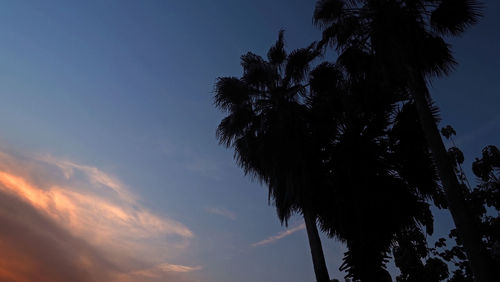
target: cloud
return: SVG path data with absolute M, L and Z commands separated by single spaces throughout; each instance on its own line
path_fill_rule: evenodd
M 0 192 L 0 245 L 2 252 L 0 259 L 0 280 L 5 281 L 88 281 L 92 279 L 103 281 L 109 280 L 113 274 L 119 271 L 118 267 L 110 262 L 96 249 L 83 240 L 76 237 L 46 217 L 33 207 L 16 196 Z
M 205 209 L 208 213 L 220 216 L 225 217 L 232 220 L 236 220 L 236 214 L 233 212 L 224 208 L 216 207 L 209 207 Z
M 193 266 L 176 265 L 174 264 L 162 263 L 164 264 L 157 265 L 151 268 L 137 271 L 135 271 L 130 274 L 137 276 L 148 277 L 153 278 L 160 278 L 166 273 L 174 272 L 175 273 L 187 273 L 200 270 L 203 268 L 200 266 L 191 267 Z
M 252 244 L 251 246 L 254 247 L 266 245 L 273 243 L 276 241 L 286 237 L 292 234 L 301 230 L 305 229 L 305 224 L 303 223 L 296 226 L 281 232 L 276 235 L 267 238 L 258 242 Z
M 129 202 L 133 202 L 134 200 L 133 196 L 127 191 L 123 187 L 119 180 L 103 172 L 95 167 L 78 164 L 70 161 L 56 158 L 49 155 L 43 155 L 38 157 L 38 159 L 49 164 L 55 165 L 60 168 L 63 172 L 67 180 L 73 177 L 75 173 L 75 170 L 84 173 L 88 178 L 91 183 L 95 185 L 100 185 L 104 187 L 108 188 L 114 191 L 120 198 Z
M 169 263 L 186 250 L 194 236 L 193 232 L 183 224 L 173 219 L 155 214 L 144 208 L 119 180 L 94 167 L 83 165 L 49 156 L 37 157 L 0 152 L 0 247 L 3 253 L 0 259 L 0 280 L 17 281 L 176 281 L 189 281 L 185 274 L 200 269 L 200 266 L 186 266 Z M 155 275 L 138 278 L 146 270 Z
M 185 166 L 185 168 L 200 175 L 201 176 L 205 177 L 210 178 L 217 181 L 221 180 L 221 171 L 218 164 L 214 161 L 207 159 L 199 158 L 195 158 Z

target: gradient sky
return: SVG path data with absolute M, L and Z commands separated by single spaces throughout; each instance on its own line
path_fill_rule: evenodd
M 92 277 L 110 281 L 161 281 L 254 282 L 313 281 L 313 269 L 302 221 L 297 217 L 292 220 L 288 229 L 280 225 L 273 208 L 267 205 L 267 189 L 243 175 L 232 159 L 233 152 L 217 145 L 215 129 L 223 115 L 212 106 L 214 80 L 220 76 L 240 76 L 239 56 L 249 51 L 263 55 L 275 41 L 279 30 L 285 28 L 288 49 L 302 47 L 321 36 L 311 19 L 315 1 L 262 1 L 207 0 L 189 1 L 101 1 L 3 1 L 0 13 L 0 245 L 5 251 L 0 259 L 0 278 L 38 280 L 43 276 L 54 281 L 87 281 Z M 499 2 L 491 0 L 486 2 L 485 18 L 462 37 L 451 41 L 459 66 L 449 77 L 434 81 L 431 91 L 442 112 L 442 125 L 452 124 L 458 133 L 456 140 L 465 153 L 469 164 L 486 144 L 500 145 L 500 57 Z M 344 248 L 332 240 L 323 240 L 329 272 L 337 278 Z M 451 225 L 447 213 L 436 213 L 437 232 L 444 234 Z

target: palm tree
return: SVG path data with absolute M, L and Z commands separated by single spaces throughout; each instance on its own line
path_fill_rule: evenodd
M 455 64 L 448 45 L 442 37 L 446 35 L 459 35 L 469 26 L 475 23 L 480 15 L 480 7 L 475 0 L 318 0 L 314 16 L 315 22 L 323 28 L 323 45 L 330 44 L 342 52 L 362 51 L 374 56 L 373 64 L 379 75 L 379 84 L 387 87 L 386 94 L 397 95 L 403 100 L 409 98 L 415 105 L 419 120 L 438 171 L 439 177 L 443 186 L 449 208 L 469 259 L 476 280 L 481 282 L 494 281 L 494 272 L 491 261 L 480 239 L 474 219 L 469 212 L 452 164 L 448 157 L 431 109 L 431 101 L 426 81 L 435 76 L 449 73 Z
M 311 115 L 311 129 L 320 152 L 323 166 L 321 189 L 317 190 L 316 205 L 312 208 L 318 215 L 322 229 L 328 234 L 345 242 L 349 250 L 345 255 L 342 270 L 346 270 L 349 277 L 357 281 L 390 281 L 390 276 L 384 268 L 389 248 L 397 242 L 398 235 L 408 230 L 420 230 L 420 225 L 425 225 L 428 233 L 432 233 L 432 217 L 426 199 L 431 198 L 441 205 L 439 190 L 436 183 L 437 178 L 429 154 L 425 151 L 427 146 L 418 129 L 418 121 L 413 104 L 405 104 L 398 112 L 394 112 L 395 101 L 390 96 L 388 101 L 377 98 L 379 89 L 375 73 L 366 68 L 371 57 L 358 52 L 365 60 L 350 60 L 350 56 L 341 56 L 335 64 L 323 63 L 311 72 L 309 104 Z M 406 161 L 402 156 L 408 157 L 411 161 Z
M 345 54 L 339 59 L 337 64 L 323 63 L 314 69 L 307 84 L 303 84 L 310 61 L 317 55 L 315 44 L 287 55 L 283 48 L 283 38 L 283 34 L 269 52 L 267 61 L 252 53 L 242 56 L 243 78 L 225 77 L 219 78 L 216 87 L 216 105 L 230 114 L 219 124 L 218 135 L 220 142 L 235 149 L 235 155 L 241 167 L 267 184 L 279 217 L 285 223 L 292 213 L 301 211 L 305 220 L 317 281 L 329 281 L 316 225 L 316 217 L 326 233 L 345 242 L 350 250 L 345 254 L 343 269 L 354 279 L 364 281 L 390 281 L 390 276 L 385 269 L 386 256 L 397 235 L 407 229 L 419 229 L 424 224 L 430 233 L 432 228 L 432 218 L 425 198 L 439 199 L 433 165 L 425 151 L 428 145 L 411 130 L 396 130 L 400 128 L 415 128 L 415 115 L 408 104 L 398 112 L 395 124 L 391 122 L 395 101 L 391 96 L 387 102 L 373 94 L 380 90 L 376 83 L 377 79 L 367 68 L 371 64 L 364 64 Z M 399 155 L 411 156 L 412 162 L 392 161 L 405 159 Z M 424 173 L 416 177 L 415 172 Z M 387 131 L 392 128 L 390 137 Z
M 306 48 L 296 50 L 288 55 L 284 48 L 283 30 L 275 45 L 269 49 L 267 61 L 251 52 L 240 57 L 244 75 L 240 78 L 232 77 L 218 77 L 215 89 L 215 105 L 229 114 L 218 125 L 217 136 L 223 145 L 235 148 L 235 158 L 246 173 L 255 176 L 269 187 L 269 198 L 276 207 L 278 216 L 285 225 L 292 213 L 301 212 L 304 218 L 317 282 L 326 282 L 330 281 L 316 224 L 316 216 L 307 208 L 311 206 L 313 190 L 317 172 L 316 168 L 318 163 L 308 132 L 307 109 L 302 101 L 307 86 L 303 84 L 311 62 L 317 55 L 314 44 Z

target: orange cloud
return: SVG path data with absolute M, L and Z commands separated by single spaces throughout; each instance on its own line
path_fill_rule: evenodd
M 134 202 L 134 198 L 123 186 L 119 180 L 103 172 L 95 167 L 78 164 L 70 161 L 61 159 L 55 158 L 49 155 L 38 156 L 38 159 L 49 164 L 55 165 L 60 168 L 63 172 L 66 178 L 69 179 L 74 175 L 75 170 L 80 171 L 87 175 L 89 181 L 93 184 L 101 185 L 108 188 L 112 190 L 123 200 L 130 202 Z
M 2 251 L 0 258 L 0 281 L 7 281 L 90 281 L 94 279 L 100 281 L 111 281 L 112 276 L 119 272 L 119 268 L 108 260 L 95 248 L 83 240 L 74 236 L 38 211 L 32 206 L 13 195 L 0 193 L 0 247 Z
M 153 278 L 159 278 L 168 273 L 174 272 L 175 273 L 187 273 L 195 271 L 201 270 L 200 266 L 193 267 L 189 266 L 169 264 L 167 263 L 162 263 L 164 264 L 157 265 L 148 269 L 145 269 L 132 272 L 131 274 L 138 277 Z
M 201 269 L 197 266 L 187 266 L 165 263 L 186 249 L 194 235 L 191 230 L 181 223 L 163 216 L 158 216 L 143 208 L 121 182 L 96 168 L 56 159 L 52 157 L 35 158 L 19 157 L 0 152 L 0 247 L 3 253 L 0 263 L 0 280 L 5 281 L 137 281 L 138 275 L 149 273 L 139 281 L 188 281 L 174 273 L 186 273 Z M 78 178 L 77 173 L 86 177 Z

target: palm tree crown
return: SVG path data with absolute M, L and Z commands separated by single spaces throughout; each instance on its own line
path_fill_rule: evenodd
M 241 57 L 243 72 L 242 78 L 228 77 L 219 78 L 216 84 L 215 102 L 218 107 L 228 112 L 228 116 L 222 120 L 217 130 L 217 135 L 221 143 L 229 147 L 234 147 L 236 159 L 245 172 L 251 174 L 267 184 L 269 191 L 269 199 L 275 205 L 279 219 L 286 224 L 290 216 L 296 212 L 301 212 L 304 216 L 317 282 L 330 282 L 316 224 L 316 216 L 308 211 L 312 203 L 312 195 L 317 172 L 316 168 L 319 163 L 312 145 L 307 120 L 307 107 L 303 102 L 306 96 L 306 86 L 303 82 L 308 72 L 310 63 L 318 54 L 313 44 L 306 48 L 296 50 L 287 55 L 284 46 L 283 30 L 281 31 L 275 45 L 269 49 L 267 61 L 251 52 Z
M 283 31 L 281 32 L 278 41 L 268 52 L 268 61 L 252 53 L 248 53 L 240 57 L 244 75 L 240 78 L 232 77 L 220 77 L 216 84 L 215 102 L 218 107 L 228 112 L 228 116 L 222 120 L 217 130 L 217 136 L 222 144 L 234 147 L 236 159 L 245 172 L 257 177 L 269 186 L 270 198 L 276 207 L 280 219 L 285 223 L 292 213 L 300 210 L 306 203 L 307 194 L 311 192 L 303 187 L 309 187 L 312 180 L 310 174 L 315 164 L 314 155 L 308 134 L 307 109 L 302 101 L 307 88 L 302 82 L 306 75 L 310 63 L 316 56 L 313 46 L 297 50 L 287 55 L 284 49 Z

